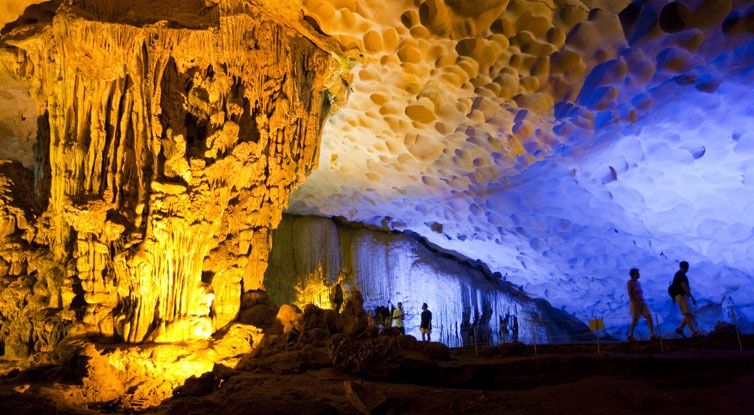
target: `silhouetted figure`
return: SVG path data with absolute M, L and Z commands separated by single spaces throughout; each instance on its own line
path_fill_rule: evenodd
M 371 310 L 370 309 L 367 313 L 367 324 L 369 328 L 371 328 L 375 327 L 375 313 Z
M 501 343 L 505 343 L 508 342 L 509 331 L 510 319 L 511 315 L 507 311 L 505 317 L 500 317 L 499 324 L 499 334 Z
M 333 306 L 335 311 L 339 313 L 344 300 L 344 295 L 342 285 L 339 281 L 333 288 L 332 300 Z
M 422 335 L 422 340 L 427 342 L 431 341 L 432 319 L 432 313 L 428 309 L 428 305 L 425 303 L 423 303 L 422 308 L 420 328 L 420 331 Z M 424 339 L 426 334 L 426 340 Z
M 388 327 L 388 322 L 391 318 L 390 309 L 384 306 L 380 306 L 375 309 L 375 322 L 378 328 L 384 328 Z
M 518 342 L 519 338 L 519 327 L 518 320 L 516 315 L 513 315 L 512 336 L 512 342 Z
M 392 315 L 393 325 L 402 335 L 405 335 L 404 321 L 404 313 L 402 307 L 402 303 L 398 302 L 396 307 L 393 311 Z
M 627 283 L 627 289 L 630 302 L 630 308 L 632 319 L 629 330 L 628 338 L 629 342 L 634 340 L 634 329 L 640 317 L 644 317 L 646 319 L 650 334 L 650 338 L 655 339 L 653 323 L 649 309 L 644 299 L 642 290 L 639 282 L 640 274 L 638 268 L 632 268 L 630 271 L 630 279 Z
M 683 315 L 683 320 L 679 327 L 675 330 L 677 334 L 683 337 L 686 337 L 683 328 L 688 326 L 693 336 L 698 336 L 699 334 L 696 328 L 693 320 L 694 316 L 688 303 L 689 298 L 691 299 L 694 305 L 696 305 L 696 301 L 690 290 L 689 281 L 686 273 L 690 267 L 687 261 L 681 261 L 679 265 L 679 269 L 675 274 L 672 284 L 675 295 L 674 299 Z

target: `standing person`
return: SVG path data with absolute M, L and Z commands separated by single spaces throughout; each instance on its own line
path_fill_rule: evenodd
M 509 333 L 510 316 L 511 317 L 509 310 L 504 317 L 499 317 L 499 333 L 501 344 L 504 344 L 508 341 Z
M 370 329 L 374 327 L 375 327 L 375 315 L 373 311 L 371 310 L 369 310 L 367 314 L 367 322 L 368 326 Z
M 627 283 L 627 289 L 630 302 L 630 307 L 632 320 L 629 331 L 628 340 L 633 342 L 634 338 L 633 336 L 635 327 L 640 317 L 644 317 L 647 322 L 651 339 L 655 339 L 654 328 L 650 313 L 647 305 L 644 299 L 642 290 L 639 282 L 640 274 L 638 268 L 632 268 L 630 271 L 630 279 Z
M 683 328 L 688 326 L 694 338 L 699 335 L 693 320 L 694 316 L 688 304 L 689 297 L 696 306 L 696 301 L 690 290 L 689 281 L 686 274 L 689 268 L 689 263 L 686 261 L 681 261 L 679 265 L 679 269 L 675 274 L 672 284 L 674 292 L 674 300 L 678 305 L 680 310 L 683 315 L 683 321 L 675 331 L 679 336 L 686 337 Z
M 511 341 L 514 343 L 518 342 L 519 338 L 519 327 L 517 315 L 513 314 L 512 335 Z
M 420 329 L 422 336 L 422 340 L 427 342 L 431 341 L 431 331 L 432 327 L 431 323 L 432 319 L 432 313 L 428 309 L 428 305 L 425 303 L 423 303 L 422 308 Z M 425 333 L 426 335 L 426 341 L 425 338 Z
M 333 288 L 332 296 L 332 300 L 333 306 L 335 311 L 339 313 L 344 300 L 344 295 L 343 288 L 341 282 L 337 282 L 337 283 Z
M 402 307 L 402 303 L 398 302 L 396 307 L 393 311 L 392 318 L 393 322 L 393 326 L 403 335 L 405 335 L 405 331 L 403 319 L 404 319 L 404 313 Z
M 388 327 L 388 322 L 390 315 L 389 309 L 384 306 L 378 306 L 375 311 L 375 324 L 378 329 L 384 329 Z

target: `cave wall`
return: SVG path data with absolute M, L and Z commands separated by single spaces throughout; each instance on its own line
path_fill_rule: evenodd
M 273 233 L 273 245 L 265 278 L 265 288 L 277 304 L 292 303 L 301 305 L 312 302 L 330 308 L 334 285 L 340 281 L 347 291 L 358 290 L 363 294 L 366 309 L 373 311 L 376 307 L 403 302 L 406 332 L 419 338 L 421 305 L 426 302 L 433 314 L 433 338 L 451 346 L 473 345 L 475 333 L 480 343 L 500 343 L 499 323 L 507 313 L 511 335 L 514 315 L 518 325 L 518 339 L 528 343 L 562 343 L 590 339 L 586 326 L 571 315 L 554 308 L 544 300 L 534 298 L 498 275 L 493 275 L 479 266 L 434 249 L 416 237 L 407 234 L 370 229 L 357 225 L 337 223 L 325 218 L 286 215 L 280 225 Z
M 18 26 L 2 36 L 2 63 L 9 73 L 27 84 L 38 114 L 33 173 L 15 163 L 5 164 L 14 174 L 5 174 L 3 222 L 3 296 L 16 298 L 3 304 L 1 340 L 14 356 L 40 350 L 33 338 L 36 329 L 15 329 L 14 324 L 32 324 L 49 319 L 70 335 L 115 336 L 129 342 L 166 342 L 206 338 L 236 317 L 242 291 L 260 288 L 270 246 L 270 232 L 278 223 L 290 192 L 316 166 L 321 123 L 330 105 L 326 86 L 333 69 L 330 56 L 300 33 L 274 20 L 260 8 L 224 8 L 209 4 L 205 13 L 187 16 L 179 6 L 158 8 L 156 20 L 124 19 L 105 2 L 85 1 L 62 5 L 50 21 Z M 40 319 L 28 318 L 32 313 L 42 313 Z M 31 321 L 18 323 L 20 315 Z

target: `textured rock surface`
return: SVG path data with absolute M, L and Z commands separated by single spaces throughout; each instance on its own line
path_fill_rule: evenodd
M 220 6 L 198 0 L 173 3 L 134 2 L 124 6 L 89 0 L 62 4 L 52 19 L 6 26 L 0 58 L 10 93 L 19 96 L 19 111 L 26 115 L 26 103 L 33 103 L 36 110 L 34 140 L 12 128 L 12 145 L 33 147 L 33 163 L 22 150 L 16 159 L 34 168 L 32 173 L 17 163 L 3 162 L 0 189 L 2 196 L 3 280 L 2 343 L 19 354 L 42 351 L 64 333 L 115 336 L 129 342 L 170 342 L 205 338 L 237 317 L 243 291 L 260 289 L 270 245 L 270 229 L 276 227 L 291 191 L 316 165 L 321 122 L 331 104 L 325 86 L 334 72 L 329 55 L 299 32 L 283 25 L 263 7 Z M 65 321 L 60 331 L 51 327 Z M 15 93 L 24 83 L 27 91 Z M 37 338 L 40 330 L 49 338 Z
M 42 3 L 46 3 L 46 0 L 5 0 L 1 6 L 0 4 L 0 29 L 8 23 L 16 21 L 19 17 L 24 15 L 26 10 L 31 6 L 33 11 L 33 6 Z M 58 2 L 49 2 L 52 3 L 60 3 Z
M 325 125 L 319 170 L 293 198 L 293 212 L 333 216 L 422 234 L 435 244 L 484 262 L 530 292 L 583 318 L 599 315 L 624 322 L 628 313 L 623 284 L 629 267 L 640 266 L 652 310 L 676 317 L 664 289 L 679 259 L 691 260 L 693 285 L 709 310 L 728 294 L 750 319 L 754 319 L 751 164 L 753 159 L 751 122 L 754 10 L 747 0 L 647 0 L 444 1 L 300 0 L 178 0 L 114 2 L 104 0 L 10 1 L 0 4 L 2 43 L 0 50 L 0 157 L 9 157 L 32 169 L 37 208 L 25 230 L 17 230 L 6 256 L 12 299 L 2 316 L 18 315 L 19 309 L 47 303 L 64 322 L 86 321 L 85 333 L 119 333 L 130 341 L 203 337 L 236 315 L 241 278 L 245 289 L 259 288 L 273 226 L 291 188 L 313 167 L 322 105 L 340 108 Z M 345 95 L 334 73 L 347 73 L 349 101 L 322 99 L 323 83 L 333 81 L 333 94 Z M 46 312 L 35 316 L 15 344 L 40 344 L 30 327 L 45 327 Z M 336 51 L 338 67 L 328 73 L 329 58 L 316 49 Z
M 630 267 L 640 266 L 650 307 L 662 315 L 678 317 L 664 291 L 680 259 L 692 262 L 690 277 L 700 299 L 718 304 L 728 291 L 745 314 L 754 318 L 754 255 L 751 166 L 754 159 L 752 136 L 754 10 L 750 1 L 653 0 L 647 1 L 553 0 L 468 1 L 436 0 L 380 2 L 307 0 L 305 11 L 321 29 L 352 50 L 350 99 L 325 126 L 320 167 L 292 197 L 293 213 L 345 217 L 349 220 L 416 231 L 438 245 L 483 261 L 512 281 L 585 319 L 597 314 L 624 321 L 629 315 L 624 285 Z
M 329 306 L 334 284 L 340 280 L 345 287 L 346 299 L 343 313 L 349 313 L 352 294 L 362 293 L 365 308 L 373 311 L 376 307 L 403 302 L 406 332 L 420 339 L 419 327 L 422 302 L 427 302 L 433 314 L 433 339 L 454 347 L 473 343 L 475 330 L 479 342 L 492 342 L 496 344 L 500 341 L 499 322 L 509 313 L 517 318 L 519 340 L 527 342 L 565 342 L 584 339 L 585 326 L 569 315 L 551 307 L 546 301 L 533 299 L 518 288 L 477 267 L 436 251 L 412 236 L 337 224 L 331 220 L 320 218 L 286 216 L 274 234 L 269 266 L 265 276 L 265 284 L 273 300 L 279 303 L 312 303 Z M 509 321 L 509 336 L 512 335 L 513 317 Z

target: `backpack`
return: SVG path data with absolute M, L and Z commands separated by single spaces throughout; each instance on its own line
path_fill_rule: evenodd
M 678 287 L 672 281 L 669 285 L 668 289 L 668 293 L 672 300 L 675 301 L 675 298 L 679 293 Z

